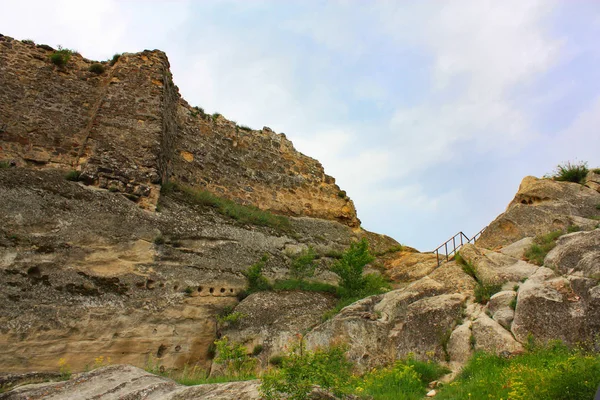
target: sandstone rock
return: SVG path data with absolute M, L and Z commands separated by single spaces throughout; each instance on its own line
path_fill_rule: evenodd
M 595 228 L 598 222 L 590 218 L 598 214 L 596 207 L 600 202 L 600 193 L 592 189 L 576 183 L 554 181 L 549 179 L 539 179 L 530 176 L 523 179 L 518 192 L 506 211 L 494 220 L 483 233 L 477 242 L 478 246 L 490 249 L 511 244 L 523 238 L 536 236 L 560 229 L 564 230 L 571 225 L 578 225 L 587 230 Z
M 259 381 L 252 381 L 234 382 L 219 384 L 210 384 L 188 387 L 180 385 L 169 379 L 151 374 L 141 369 L 127 365 L 113 365 L 73 376 L 70 380 L 64 382 L 39 384 L 22 386 L 2 395 L 3 400 L 22 400 L 36 398 L 52 399 L 56 400 L 77 399 L 85 400 L 100 399 L 112 400 L 142 398 L 150 400 L 154 399 L 167 400 L 192 400 L 196 399 L 219 400 L 239 399 L 244 400 L 257 400 L 261 398 L 258 391 Z
M 460 253 L 463 258 L 474 266 L 478 279 L 484 282 L 495 283 L 517 282 L 528 277 L 536 271 L 538 267 L 534 265 L 514 258 L 504 254 L 491 251 L 472 244 L 467 244 L 461 248 Z
M 598 173 L 594 171 L 590 171 L 586 177 L 585 186 L 586 186 L 598 192 L 600 192 L 600 173 Z
M 472 335 L 471 328 L 471 322 L 467 321 L 452 331 L 447 346 L 447 351 L 451 360 L 462 364 L 466 363 L 472 355 L 471 336 Z
M 515 311 L 509 308 L 504 308 L 499 310 L 494 313 L 492 317 L 494 321 L 498 322 L 502 327 L 509 331 L 510 331 L 512 323 L 514 319 Z
M 472 323 L 472 331 L 475 341 L 475 350 L 482 350 L 498 354 L 506 352 L 513 354 L 524 352 L 524 350 L 521 344 L 517 342 L 510 332 L 505 329 L 499 324 L 484 314 L 480 314 L 478 318 Z
M 506 246 L 500 249 L 501 253 L 506 255 L 517 259 L 521 259 L 528 248 L 533 244 L 534 238 L 532 237 L 527 237 Z
M 331 295 L 315 292 L 290 291 L 292 292 L 259 292 L 251 295 L 245 299 L 233 310 L 242 314 L 243 316 L 238 323 L 223 330 L 222 335 L 237 343 L 243 343 L 250 352 L 258 345 L 263 347 L 258 357 L 262 367 L 266 367 L 271 356 L 285 354 L 289 346 L 298 342 L 298 335 L 302 334 L 320 323 L 323 314 L 335 306 L 336 299 Z
M 537 340 L 544 342 L 551 340 L 558 339 L 570 344 L 589 341 L 600 328 L 599 310 L 600 304 L 598 295 L 600 291 L 596 281 L 596 285 L 572 285 L 570 280 L 556 275 L 552 270 L 542 267 L 533 276 L 520 286 L 514 320 L 511 329 L 516 339 L 522 343 L 526 342 L 530 334 Z
M 394 281 L 407 282 L 411 282 L 424 277 L 433 271 L 438 265 L 436 255 L 428 253 L 407 252 L 403 251 L 395 254 L 393 257 L 384 261 L 385 273 L 388 277 Z
M 556 247 L 549 252 L 544 261 L 545 266 L 565 274 L 579 275 L 596 279 L 600 279 L 600 229 L 588 232 L 578 232 L 562 236 L 557 241 Z
M 512 301 L 517 296 L 516 292 L 512 291 L 502 291 L 497 293 L 490 297 L 490 299 L 488 303 L 488 307 L 489 311 L 493 314 L 497 311 L 505 308 L 509 308 L 509 306 Z

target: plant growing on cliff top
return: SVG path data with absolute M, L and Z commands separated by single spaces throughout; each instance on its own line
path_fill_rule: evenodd
M 96 74 L 100 74 L 104 73 L 105 69 L 105 68 L 102 64 L 98 63 L 94 63 L 89 67 L 89 71 Z
M 57 66 L 61 67 L 66 65 L 70 59 L 73 53 L 74 53 L 73 50 L 63 48 L 60 46 L 58 46 L 58 50 L 54 51 L 49 57 L 51 62 Z
M 587 162 L 572 163 L 569 161 L 563 164 L 559 164 L 556 168 L 551 178 L 558 181 L 565 181 L 577 183 L 583 183 L 589 171 L 587 164 Z
M 117 53 L 116 55 L 115 53 L 109 63 L 111 67 L 112 66 L 118 61 L 121 56 L 121 54 Z

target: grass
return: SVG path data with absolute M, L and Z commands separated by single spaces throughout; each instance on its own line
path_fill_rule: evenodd
M 448 399 L 456 400 L 467 399 L 511 399 L 534 400 L 559 400 L 592 399 L 600 381 L 600 356 L 596 353 L 587 353 L 579 349 L 570 349 L 557 342 L 545 346 L 535 348 L 528 353 L 510 358 L 506 358 L 491 354 L 477 352 L 465 367 L 456 380 L 442 387 L 435 399 L 441 400 Z
M 283 231 L 289 230 L 290 225 L 289 219 L 284 216 L 274 214 L 268 211 L 262 210 L 257 207 L 239 204 L 231 200 L 219 197 L 208 191 L 194 188 L 173 182 L 169 182 L 162 185 L 161 190 L 162 194 L 180 193 L 188 203 L 213 208 L 222 215 L 229 217 L 241 223 L 269 227 Z
M 477 271 L 473 264 L 466 260 L 457 252 L 454 258 L 457 264 L 461 266 L 462 270 L 469 275 L 476 281 L 476 285 L 474 289 L 475 301 L 481 304 L 486 304 L 490 299 L 492 295 L 500 291 L 502 286 L 498 284 L 490 282 L 486 282 L 480 279 L 477 274 Z
M 577 232 L 581 231 L 581 227 L 577 225 L 570 225 L 567 229 L 567 233 L 570 233 Z
M 578 183 L 583 183 L 589 171 L 588 167 L 586 162 L 572 163 L 568 161 L 563 164 L 559 164 L 556 168 L 552 177 L 555 180 L 560 181 L 564 181 Z
M 0 169 L 5 169 L 10 168 L 10 163 L 7 161 L 0 161 Z
M 554 248 L 556 244 L 556 239 L 562 235 L 564 231 L 558 230 L 549 233 L 545 235 L 540 235 L 534 238 L 534 242 L 526 251 L 524 255 L 525 259 L 537 265 L 543 265 L 544 259 L 548 252 Z
M 105 72 L 105 68 L 102 64 L 98 63 L 94 63 L 89 67 L 89 71 L 91 72 L 99 75 Z
M 116 55 L 115 53 L 109 62 L 110 66 L 114 66 L 119 59 L 120 59 L 121 55 L 122 54 L 117 53 Z
M 454 258 L 454 259 L 458 265 L 460 265 L 462 269 L 465 273 L 469 275 L 477 281 L 478 281 L 476 270 L 474 266 L 469 262 L 463 258 L 459 252 L 457 252 Z
M 596 204 L 595 208 L 598 210 L 600 210 L 600 203 L 598 204 Z
M 145 371 L 169 378 L 180 384 L 187 386 L 192 386 L 204 384 L 221 383 L 240 381 L 251 380 L 258 378 L 253 374 L 244 376 L 230 375 L 221 375 L 209 377 L 210 372 L 201 368 L 187 364 L 180 370 L 171 369 L 167 370 L 160 366 L 160 363 L 157 359 L 154 363 L 151 358 L 145 367 Z
M 377 400 L 418 400 L 423 399 L 425 394 L 428 390 L 427 385 L 431 382 L 438 379 L 450 371 L 434 362 L 425 362 L 419 361 L 409 358 L 409 359 L 397 362 L 391 366 L 383 368 L 375 369 L 360 377 L 356 381 L 355 391 L 361 398 Z
M 251 130 L 253 129 L 248 126 L 244 125 L 240 125 L 239 128 L 239 129 L 250 132 L 251 131 L 253 131 Z
M 214 119 L 218 119 L 217 118 L 222 116 L 223 115 L 217 112 L 216 112 L 212 114 L 212 118 Z
M 600 168 L 595 168 L 591 170 L 592 172 L 596 174 L 600 174 Z

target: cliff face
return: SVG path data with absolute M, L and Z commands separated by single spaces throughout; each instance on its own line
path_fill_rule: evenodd
M 144 207 L 153 210 L 157 202 L 160 183 L 173 179 L 204 188 L 221 196 L 282 214 L 336 220 L 353 227 L 360 226 L 353 203 L 325 172 L 319 162 L 296 151 L 290 141 L 266 127 L 259 131 L 243 129 L 222 117 L 214 118 L 199 112 L 182 100 L 172 79 L 166 54 L 157 50 L 122 55 L 114 65 L 104 62 L 105 72 L 98 74 L 88 71 L 92 62 L 75 53 L 64 67 L 58 68 L 49 61 L 52 51 L 29 42 L 23 42 L 0 36 L 0 141 L 0 160 L 12 161 L 20 166 L 79 170 L 85 183 L 125 193 Z

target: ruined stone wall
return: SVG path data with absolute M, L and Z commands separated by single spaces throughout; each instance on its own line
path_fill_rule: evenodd
M 104 61 L 105 72 L 98 74 L 88 71 L 92 62 L 75 53 L 64 68 L 50 63 L 51 48 L 0 36 L 0 129 L 0 160 L 37 168 L 56 168 L 80 171 L 83 182 L 122 193 L 152 211 L 158 200 L 160 183 L 170 179 L 205 189 L 244 204 L 249 204 L 278 213 L 335 220 L 356 228 L 360 225 L 353 203 L 325 172 L 319 162 L 296 151 L 285 135 L 275 133 L 268 128 L 260 130 L 245 130 L 222 117 L 214 118 L 191 108 L 180 96 L 171 76 L 168 59 L 164 53 L 156 50 L 122 55 L 114 65 Z

